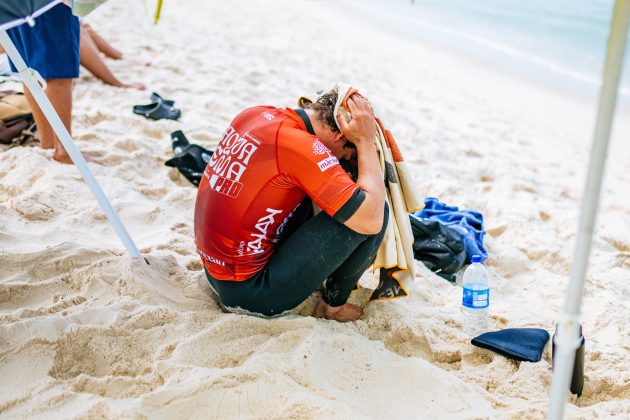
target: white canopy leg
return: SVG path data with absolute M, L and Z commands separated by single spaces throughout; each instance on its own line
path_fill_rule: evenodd
M 617 0 L 615 4 L 602 85 L 588 173 L 582 207 L 577 242 L 572 264 L 572 270 L 563 312 L 557 331 L 557 341 L 550 406 L 548 418 L 552 420 L 560 420 L 563 416 L 574 362 L 575 350 L 579 345 L 579 320 L 586 272 L 591 246 L 595 219 L 598 205 L 605 162 L 617 96 L 617 91 L 622 67 L 630 14 L 630 0 Z

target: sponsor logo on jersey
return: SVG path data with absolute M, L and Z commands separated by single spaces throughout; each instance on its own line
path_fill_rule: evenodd
M 255 232 L 250 234 L 253 239 L 247 243 L 247 250 L 249 254 L 254 255 L 259 254 L 264 252 L 262 241 L 267 238 L 267 234 L 269 227 L 275 223 L 275 216 L 280 214 L 284 211 L 270 208 L 266 208 L 267 214 L 260 218 L 257 222 L 255 226 L 257 233 Z
M 244 257 L 245 241 L 240 241 L 239 245 L 237 249 L 237 254 L 242 257 L 243 255 Z
M 330 149 L 327 148 L 322 142 L 317 139 L 315 139 L 312 145 L 313 154 L 317 156 L 322 155 L 326 155 L 327 157 L 317 163 L 318 166 L 322 172 L 323 172 L 339 163 L 338 159 L 332 155 Z
M 339 162 L 336 157 L 332 156 L 321 161 L 317 164 L 321 171 L 323 172 L 332 167 L 339 164 Z
M 221 140 L 210 160 L 206 169 L 204 175 L 209 181 L 210 188 L 229 197 L 236 198 L 244 187 L 240 180 L 247 167 L 252 156 L 262 142 L 248 133 L 242 135 L 230 126 L 223 135 Z
M 232 198 L 236 198 L 239 194 L 243 187 L 242 182 L 234 181 L 228 178 L 219 176 L 215 174 L 210 175 L 207 171 L 204 171 L 204 176 L 209 179 L 209 183 L 211 188 L 216 191 L 220 193 L 228 196 Z
M 312 146 L 313 154 L 316 155 L 322 155 L 326 154 L 330 155 L 330 150 L 320 141 L 316 139 L 313 143 Z
M 264 112 L 262 112 L 261 115 L 262 117 L 270 121 L 270 120 L 274 119 L 274 117 L 270 112 L 266 111 Z
M 259 145 L 263 142 L 260 139 L 250 133 L 246 133 L 242 136 L 252 141 L 258 145 Z
M 225 262 L 221 260 L 211 256 L 207 254 L 200 250 L 198 250 L 199 254 L 207 261 L 213 264 L 219 265 L 223 267 L 225 267 Z

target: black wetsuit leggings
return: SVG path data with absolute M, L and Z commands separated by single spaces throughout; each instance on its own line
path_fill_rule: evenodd
M 357 233 L 323 212 L 312 218 L 312 206 L 308 198 L 296 210 L 284 229 L 281 240 L 267 265 L 263 269 L 247 280 L 239 282 L 216 280 L 206 273 L 210 282 L 227 308 L 240 308 L 267 316 L 274 316 L 296 307 L 325 282 L 322 296 L 325 302 L 333 307 L 345 304 L 351 292 L 362 275 L 373 260 L 382 241 L 389 216 L 387 204 L 385 206 L 383 229 L 377 235 L 365 235 Z

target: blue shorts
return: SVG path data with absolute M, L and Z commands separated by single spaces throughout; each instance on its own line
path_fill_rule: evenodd
M 80 62 L 79 50 L 80 44 L 80 26 L 79 19 L 72 14 L 72 10 L 64 4 L 59 4 L 35 19 L 35 26 L 31 27 L 26 23 L 7 31 L 9 36 L 28 67 L 38 71 L 44 79 L 55 79 L 78 78 Z M 12 62 L 11 64 L 12 71 L 16 71 Z

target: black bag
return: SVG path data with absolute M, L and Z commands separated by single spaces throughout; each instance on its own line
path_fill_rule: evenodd
M 9 145 L 11 144 L 16 145 L 20 145 L 35 138 L 35 126 L 32 114 L 27 114 L 18 116 L 5 120 L 0 120 L 0 143 Z
M 464 264 L 467 256 L 462 235 L 454 230 L 436 220 L 422 220 L 410 215 L 410 219 L 414 240 L 413 246 L 414 258 L 424 263 L 430 270 L 449 281 L 455 282 L 455 274 Z
M 35 138 L 35 126 L 30 107 L 26 98 L 22 93 L 9 90 L 7 91 L 0 91 L 0 143 L 13 146 L 22 144 Z
M 189 180 L 193 184 L 198 187 L 208 162 L 214 153 L 196 144 L 191 144 L 181 130 L 177 130 L 171 134 L 173 152 L 175 153 L 175 156 L 165 162 L 166 166 L 177 168 L 181 174 Z

